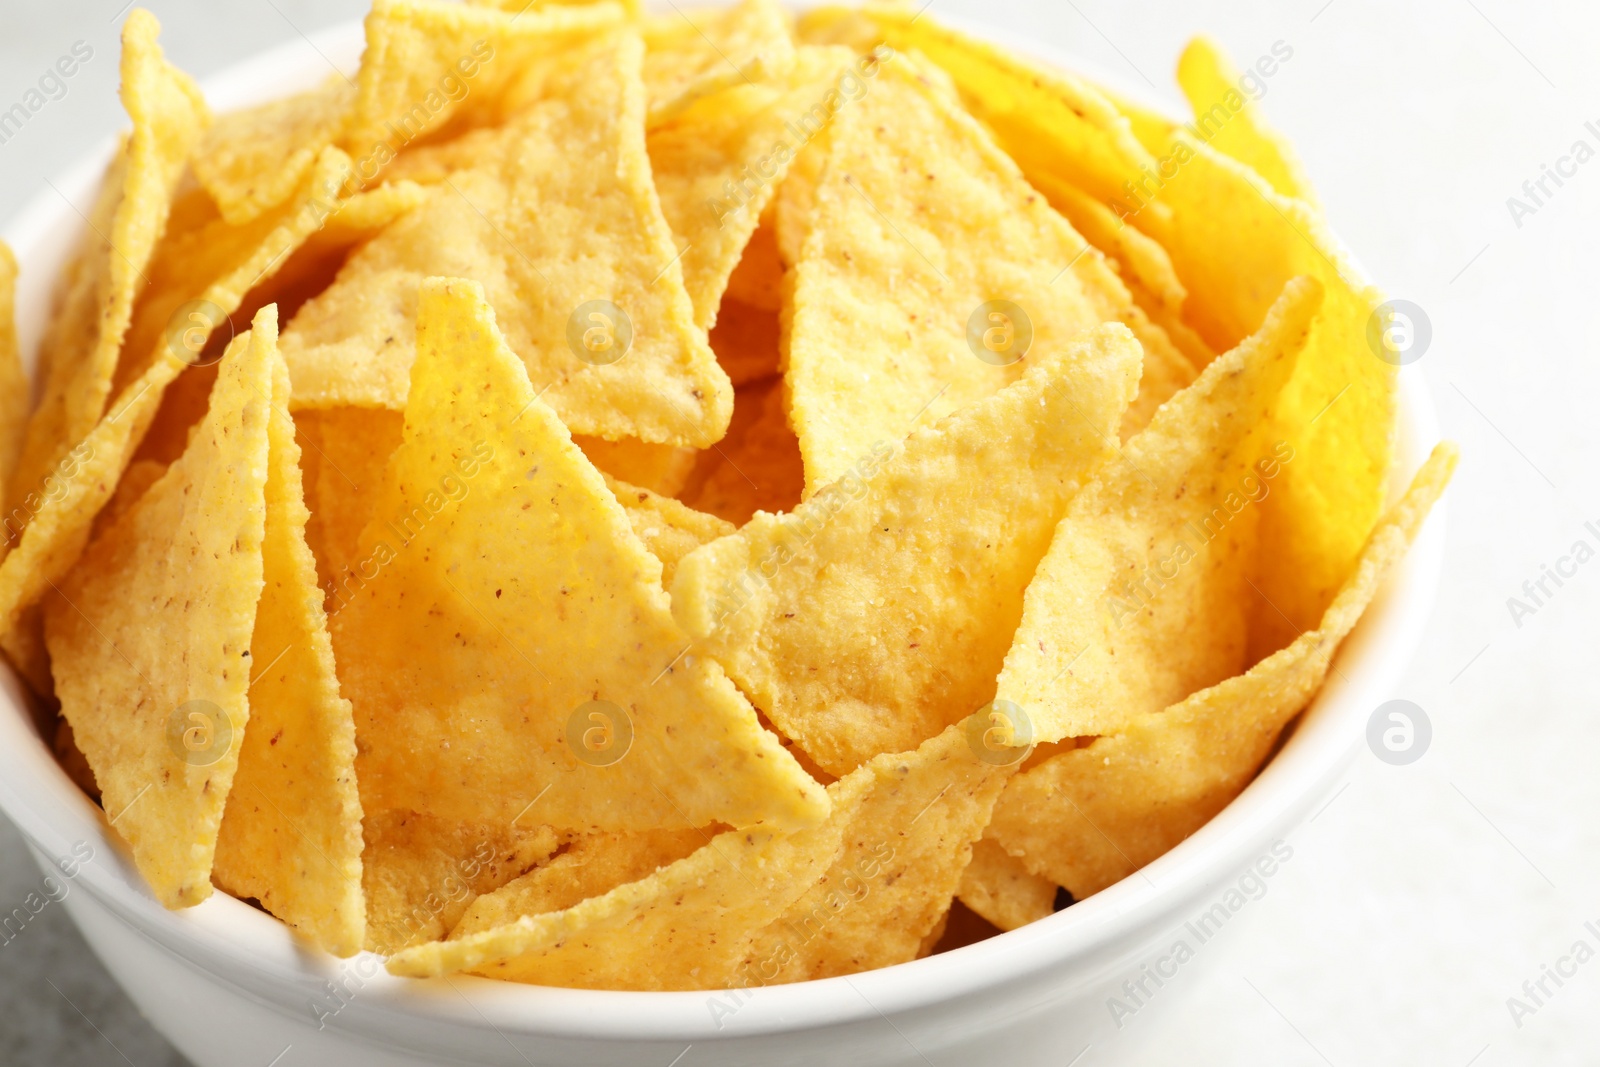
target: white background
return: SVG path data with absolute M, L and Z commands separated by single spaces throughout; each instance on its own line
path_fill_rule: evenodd
M 1290 839 L 1295 857 L 1215 943 L 1111 1042 L 1082 1052 L 1078 1067 L 1131 1064 L 1417 1065 L 1576 1064 L 1600 1061 L 1600 959 L 1592 960 L 1518 1027 L 1506 1002 L 1582 937 L 1599 950 L 1584 921 L 1600 921 L 1600 560 L 1593 560 L 1518 628 L 1505 601 L 1564 553 L 1600 518 L 1600 365 L 1595 337 L 1600 330 L 1600 157 L 1588 163 L 1518 227 L 1506 201 L 1582 139 L 1600 151 L 1600 7 L 1575 0 L 1532 5 L 1504 0 L 1286 0 L 1272 3 L 934 0 L 931 13 L 958 14 L 1071 50 L 1177 101 L 1170 71 L 1188 36 L 1208 31 L 1246 65 L 1281 39 L 1295 54 L 1271 80 L 1262 107 L 1297 143 L 1335 227 L 1389 292 L 1423 306 L 1434 331 L 1423 365 L 1446 433 L 1465 450 L 1453 493 L 1447 573 L 1430 634 L 1396 696 L 1421 704 L 1433 722 L 1433 746 L 1420 762 L 1396 769 L 1363 752 L 1341 792 Z M 8 214 L 124 119 L 116 101 L 118 0 L 5 0 L 0 5 L 0 111 L 10 106 L 79 39 L 95 50 L 86 67 L 0 151 L 0 215 Z M 0 1063 L 181 1065 L 105 975 L 57 906 L 0 949 Z M 152 0 L 169 56 L 200 77 L 262 48 L 362 13 L 363 0 Z M 7 911 L 39 883 L 12 829 L 0 822 L 0 911 Z M 1080 1051 L 1063 1043 L 1063 1067 Z

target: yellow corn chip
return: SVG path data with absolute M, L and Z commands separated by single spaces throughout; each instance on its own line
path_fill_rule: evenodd
M 1249 585 L 1258 505 L 1276 491 L 1284 469 L 1296 459 L 1259 432 L 1297 362 L 1322 294 L 1315 280 L 1292 281 L 1258 334 L 1212 364 L 1196 383 L 1157 413 L 1152 423 L 1072 501 L 1027 592 L 1023 614 L 997 683 L 997 696 L 1024 709 L 1040 742 L 1114 731 L 1141 714 L 1157 711 L 1244 669 L 1250 617 Z
M 1036 175 L 1048 175 L 1068 181 L 1109 204 L 1128 200 L 1128 184 L 1156 167 L 1156 162 L 1135 137 L 1129 123 L 1115 105 L 1089 83 L 1065 71 L 1029 62 L 1003 49 L 940 26 L 932 16 L 906 8 L 876 5 L 865 8 L 889 45 L 901 51 L 916 50 L 951 75 L 968 110 L 988 128 L 1031 181 Z M 1151 211 L 1161 213 L 1164 209 L 1158 204 Z
M 997 806 L 989 833 L 1031 870 L 1065 886 L 1080 899 L 1110 885 L 1165 853 L 1225 807 L 1252 779 L 1286 724 L 1309 703 L 1324 681 L 1334 654 L 1366 609 L 1391 568 L 1402 557 L 1455 469 L 1456 448 L 1441 444 L 1418 473 L 1406 497 L 1374 531 L 1351 576 L 1318 626 L 1248 670 L 1162 711 L 1141 715 L 1116 734 L 1052 757 L 1013 779 Z
M 728 297 L 723 300 L 716 325 L 709 334 L 710 344 L 720 364 L 736 388 L 773 377 L 779 372 L 781 331 L 779 317 L 775 312 L 742 303 Z
M 135 8 L 123 26 L 122 99 L 134 126 L 124 151 L 112 168 L 90 220 L 90 236 L 57 325 L 45 343 L 43 396 L 32 418 L 7 498 L 12 503 L 40 490 L 59 462 L 90 433 L 105 412 L 120 349 L 131 320 L 135 295 L 146 280 L 145 271 L 166 224 L 173 193 L 193 146 L 211 117 L 195 83 L 166 61 L 156 40 L 160 25 L 147 11 Z
M 1023 594 L 1067 503 L 1117 445 L 1115 429 L 1134 388 L 1142 353 L 1124 326 L 1101 326 L 1057 356 L 1035 361 L 1018 383 L 934 426 L 918 429 L 905 442 L 876 441 L 845 477 L 782 517 L 759 513 L 736 535 L 714 542 L 681 560 L 673 591 L 673 612 L 703 652 L 718 661 L 779 729 L 831 773 L 843 774 L 879 752 L 905 752 L 992 700 L 995 678 L 1022 613 Z
M 842 850 L 825 874 L 758 936 L 746 964 L 744 985 L 799 981 L 860 972 L 917 958 L 947 913 L 972 851 L 1015 764 L 990 762 L 987 749 L 970 745 L 967 723 L 957 723 L 910 753 L 878 755 L 854 774 L 868 776 L 870 786 L 852 806 L 836 797 L 833 821 L 843 821 Z
M 227 224 L 241 227 L 290 198 L 324 150 L 339 141 L 355 99 L 355 86 L 341 75 L 333 75 L 316 89 L 220 116 L 195 146 L 192 164 L 196 178 L 209 193 Z
M 417 352 L 402 444 L 390 461 L 379 508 L 362 537 L 362 561 L 332 626 L 344 690 L 354 704 L 362 751 L 358 766 L 364 809 L 375 812 L 404 807 L 466 822 L 509 821 L 538 799 L 540 822 L 572 830 L 747 825 L 764 820 L 782 828 L 809 824 L 827 814 L 824 793 L 759 725 L 753 710 L 714 663 L 687 654 L 689 641 L 674 624 L 660 583 L 661 565 L 640 544 L 612 493 L 532 387 L 495 326 L 492 312 L 475 283 L 432 278 L 422 285 Z
M 452 940 L 514 922 L 522 916 L 566 910 L 592 897 L 602 896 L 620 886 L 649 877 L 659 869 L 684 858 L 706 845 L 713 835 L 702 829 L 584 835 L 558 856 L 499 889 L 477 898 L 449 934 Z
M 1174 268 L 1170 258 L 1160 244 L 1128 224 L 1104 203 L 1052 174 L 1037 174 L 1029 178 L 1081 235 L 1120 265 L 1125 282 L 1131 290 L 1137 285 L 1153 296 L 1160 306 L 1176 313 L 1182 309 L 1187 293 Z
M 403 147 L 455 121 L 484 126 L 496 122 L 518 80 L 557 51 L 622 22 L 624 12 L 616 2 L 572 6 L 555 4 L 509 12 L 430 0 L 375 0 L 365 20 L 366 46 L 358 76 L 356 97 L 343 144 L 356 163 L 357 179 L 370 184 Z
M 876 440 L 899 442 L 921 417 L 927 423 L 995 392 L 1021 375 L 1028 357 L 1057 352 L 1073 337 L 1131 307 L 1131 297 L 1105 262 L 1028 184 L 971 118 L 920 83 L 906 59 L 885 62 L 867 95 L 835 119 L 830 158 L 816 193 L 809 235 L 794 273 L 793 312 L 787 335 L 786 383 L 791 395 L 790 420 L 800 440 L 808 494 L 842 476 Z
M 865 79 L 852 66 L 855 60 L 848 50 L 806 49 L 781 84 L 740 83 L 724 90 L 651 130 L 648 145 L 654 179 L 665 216 L 682 251 L 682 271 L 699 326 L 710 330 L 736 264 L 795 155 L 828 125 L 837 109 L 868 90 Z M 876 75 L 876 63 L 861 65 Z
M 758 511 L 787 512 L 800 503 L 804 482 L 802 462 L 797 439 L 788 424 L 781 380 L 772 379 L 737 389 L 734 414 L 727 437 L 710 449 L 702 452 L 679 497 L 691 507 L 741 526 Z
M 280 358 L 273 365 L 264 537 L 262 548 L 264 582 L 250 645 L 249 724 L 239 749 L 238 766 L 220 825 L 212 877 L 215 884 L 238 897 L 252 897 L 318 946 L 346 957 L 362 950 L 366 911 L 361 889 L 362 818 L 355 776 L 355 734 L 350 703 L 341 697 L 314 562 L 304 536 L 307 518 L 294 425 L 288 413 L 290 382 Z
M 696 450 L 670 445 L 653 444 L 629 438 L 613 441 L 590 437 L 574 437 L 574 441 L 593 465 L 607 475 L 665 496 L 677 496 L 695 465 Z
M 234 344 L 223 361 L 210 412 L 184 456 L 83 556 L 46 608 L 46 635 L 62 709 L 100 784 L 110 825 L 130 844 L 135 861 L 158 899 L 168 907 L 190 907 L 209 896 L 213 855 L 248 716 L 249 647 L 263 581 L 264 490 L 268 464 L 268 412 L 276 350 L 275 312 L 268 308 Z
M 729 277 L 723 298 L 723 310 L 717 321 L 720 326 L 728 313 L 728 304 L 735 303 L 768 312 L 776 312 L 781 309 L 784 268 L 778 249 L 776 234 L 776 202 L 774 198 L 763 213 L 758 226 L 746 244 L 741 257 Z M 712 347 L 717 350 L 716 338 L 713 330 Z M 800 149 L 795 156 L 803 155 L 806 150 Z M 736 377 L 734 385 L 743 384 Z
M 31 383 L 22 365 L 15 320 L 15 290 L 18 270 L 15 258 L 9 246 L 0 241 L 0 488 L 8 482 L 19 458 L 31 405 Z M 6 545 L 0 542 L 0 556 L 6 551 Z M 0 503 L 4 503 L 4 493 L 0 489 Z
M 283 337 L 298 407 L 402 407 L 415 348 L 416 293 L 424 276 L 443 273 L 478 279 L 485 287 L 513 350 L 521 356 L 544 401 L 577 433 L 701 447 L 721 437 L 730 414 L 731 390 L 693 317 L 672 240 L 654 193 L 644 146 L 638 39 L 623 34 L 565 64 L 547 99 L 521 114 L 500 136 L 499 153 L 433 189 L 427 201 L 353 254 L 331 287 L 302 307 Z
M 1299 199 L 1314 208 L 1318 205 L 1317 197 L 1290 143 L 1266 123 L 1256 103 L 1260 94 L 1248 95 L 1252 78 L 1265 90 L 1255 71 L 1243 76 L 1217 42 L 1201 35 L 1191 40 L 1180 57 L 1176 75 L 1195 115 L 1193 132 L 1216 150 L 1239 161 L 1259 174 L 1274 190 L 1284 196 Z M 1268 77 L 1267 63 L 1275 69 L 1278 61 L 1265 55 L 1258 64 Z
M 116 487 L 114 494 L 95 518 L 91 540 L 97 540 L 103 531 L 113 525 L 128 510 L 165 474 L 169 464 L 138 458 L 128 465 Z
M 713 515 L 697 511 L 674 499 L 607 477 L 607 484 L 626 513 L 633 531 L 645 548 L 662 563 L 662 588 L 670 588 L 679 561 L 690 552 L 704 544 L 734 532 L 733 525 Z
M 562 844 L 562 837 L 530 816 L 517 823 L 463 824 L 402 810 L 366 816 L 362 868 L 366 910 L 366 948 L 385 954 L 444 938 L 480 895 L 491 893 L 548 860 Z
M 958 897 L 968 907 L 1001 930 L 1013 930 L 1054 913 L 1058 888 L 1054 882 L 1034 874 L 987 836 L 973 844 L 971 860 L 961 877 Z
M 680 8 L 675 5 L 673 13 L 647 17 L 643 25 L 647 49 L 644 70 L 651 126 L 663 121 L 698 99 L 734 85 L 763 81 L 786 73 L 795 51 L 784 10 L 773 0 L 744 0 L 722 8 Z
M 1145 428 L 1162 405 L 1195 381 L 1197 374 L 1194 364 L 1176 346 L 1163 328 L 1152 321 L 1136 304 L 1121 312 L 1122 319 L 1139 341 L 1144 352 L 1138 393 L 1124 415 L 1120 430 L 1121 439 L 1126 441 Z
M 1255 173 L 1180 132 L 1173 139 L 1176 174 L 1162 189 L 1159 198 L 1173 208 L 1172 223 L 1157 233 L 1190 293 L 1185 313 L 1207 342 L 1222 351 L 1257 329 L 1280 289 L 1294 276 L 1309 275 L 1321 281 L 1326 295 L 1295 373 L 1274 411 L 1272 437 L 1288 442 L 1297 457 L 1262 508 L 1259 595 L 1251 646 L 1251 661 L 1282 647 L 1317 621 L 1346 578 L 1383 507 L 1395 420 L 1395 368 L 1369 340 L 1369 327 L 1381 319 L 1380 296 L 1339 252 L 1318 213 L 1299 202 L 1279 196 Z

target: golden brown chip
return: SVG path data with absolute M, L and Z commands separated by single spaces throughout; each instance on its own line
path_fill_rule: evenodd
M 735 4 L 718 8 L 674 6 L 673 12 L 647 17 L 643 25 L 647 51 L 644 72 L 652 127 L 700 98 L 735 85 L 768 80 L 786 73 L 795 51 L 784 11 L 774 0 L 740 0 Z
M 958 895 L 959 899 L 976 913 L 1001 930 L 1014 930 L 1054 913 L 1058 888 L 1052 880 L 1031 873 L 1023 863 L 1013 857 L 994 841 L 987 837 L 973 843 L 971 860 L 962 875 Z
M 77 786 L 87 795 L 98 803 L 100 799 L 100 789 L 86 758 L 77 746 L 70 723 L 64 717 L 56 720 L 56 728 L 52 743 L 52 749 L 62 769 Z
M 1178 62 L 1177 77 L 1194 113 L 1193 131 L 1211 147 L 1251 168 L 1280 194 L 1303 201 L 1314 208 L 1318 205 L 1317 197 L 1294 150 L 1285 139 L 1266 123 L 1256 105 L 1260 93 L 1252 91 L 1252 80 L 1264 91 L 1265 86 L 1254 70 L 1243 76 L 1217 42 L 1201 35 L 1188 44 Z M 1277 60 L 1265 55 L 1260 62 L 1276 66 Z
M 241 227 L 290 198 L 324 149 L 338 143 L 355 99 L 355 86 L 342 75 L 335 74 L 316 89 L 219 116 L 194 149 L 192 164 L 196 178 L 211 196 L 225 222 Z
M 569 909 L 592 897 L 601 896 L 622 885 L 642 879 L 704 847 L 713 835 L 705 830 L 690 829 L 583 835 L 557 857 L 493 892 L 477 898 L 449 933 L 452 940 L 516 921 L 519 917 Z
M 877 753 L 907 751 L 990 701 L 1006 647 L 1022 616 L 1022 595 L 1069 500 L 1117 446 L 1115 429 L 1134 388 L 1142 353 L 1125 326 L 1102 326 L 1055 357 L 1035 360 L 1018 383 L 903 441 L 877 441 L 848 474 L 784 516 L 758 514 L 735 535 L 706 546 L 682 560 L 673 587 L 673 612 L 703 652 L 718 661 L 778 728 L 833 774 L 845 773 Z
M 268 414 L 276 352 L 276 319 L 270 308 L 257 317 L 249 334 L 240 336 L 225 356 L 210 411 L 185 455 L 79 561 L 46 608 L 46 635 L 62 709 L 100 784 L 110 824 L 131 847 L 135 862 L 162 904 L 185 908 L 207 898 L 218 829 L 236 769 L 249 711 L 250 641 L 263 582 L 264 491 L 268 464 Z
M 403 810 L 366 815 L 362 869 L 366 911 L 366 949 L 388 954 L 445 937 L 479 895 L 491 893 L 546 861 L 560 848 L 563 837 L 530 817 L 516 823 L 464 824 Z
M 734 415 L 727 437 L 701 454 L 680 496 L 690 506 L 742 526 L 758 511 L 777 513 L 789 511 L 800 503 L 804 484 L 803 466 L 797 439 L 788 424 L 781 380 L 771 379 L 737 389 Z
M 11 505 L 42 489 L 64 458 L 84 441 L 106 410 L 119 353 L 131 320 L 135 295 L 146 281 L 146 267 L 166 225 L 173 193 L 193 146 L 211 119 L 205 102 L 191 79 L 166 61 L 156 40 L 160 26 L 148 12 L 135 8 L 122 29 L 121 94 L 134 128 L 108 175 L 89 221 L 90 228 L 68 293 L 46 341 L 41 363 L 44 385 L 7 496 Z
M 990 834 L 1034 872 L 1066 886 L 1079 900 L 1112 884 L 1165 853 L 1220 811 L 1249 783 L 1288 722 L 1309 703 L 1323 683 L 1333 657 L 1392 568 L 1403 555 L 1451 476 L 1458 455 L 1454 446 L 1440 445 L 1417 475 L 1402 503 L 1376 528 L 1351 577 L 1333 601 L 1320 625 L 1242 674 L 1196 694 L 1163 711 L 1142 715 L 1116 734 L 1053 757 L 1013 779 L 996 808 Z
M 532 387 L 520 362 L 506 346 L 477 284 L 434 278 L 423 285 L 403 443 L 391 458 L 377 510 L 361 538 L 361 558 L 332 625 L 344 689 L 356 708 L 362 805 L 369 813 L 404 807 L 470 823 L 506 822 L 534 805 L 539 822 L 571 830 L 770 824 L 785 827 L 810 824 L 827 814 L 826 796 L 757 722 L 754 711 L 715 664 L 688 653 L 689 639 L 674 625 L 660 581 L 661 564 L 643 548 L 611 491 Z
M 1256 524 L 1261 503 L 1270 498 L 1294 457 L 1262 434 L 1267 416 L 1293 372 L 1321 300 L 1321 287 L 1310 278 L 1292 282 L 1258 333 L 1211 365 L 1195 384 L 1172 400 L 1070 504 L 1028 589 L 1024 610 L 997 684 L 997 697 L 1023 708 L 1039 742 L 1112 732 L 1141 714 L 1152 713 L 1240 672 L 1246 664 Z
M 897 443 L 919 422 L 927 424 L 1015 381 L 1032 359 L 1059 352 L 1072 338 L 1131 307 L 1131 297 L 1104 260 L 1038 195 L 974 120 L 927 87 L 906 59 L 885 61 L 866 95 L 836 117 L 825 171 L 817 188 L 808 237 L 795 270 L 792 316 L 787 324 L 785 376 L 790 398 L 790 421 L 800 439 L 808 494 L 844 475 L 878 440 Z
M 639 39 L 624 33 L 566 60 L 552 76 L 548 95 L 499 132 L 497 152 L 431 190 L 428 200 L 350 256 L 333 285 L 302 307 L 283 337 L 298 407 L 403 407 L 415 344 L 416 294 L 424 276 L 442 274 L 473 278 L 485 286 L 504 332 L 541 394 L 575 433 L 702 447 L 725 432 L 732 392 L 694 319 L 670 233 L 653 190 L 644 142 Z
M 9 246 L 0 241 L 0 505 L 5 503 L 3 488 L 9 480 L 19 458 L 31 405 L 31 384 L 22 364 L 16 329 L 15 310 L 15 290 L 18 270 L 15 258 Z M 0 541 L 0 555 L 4 554 L 9 544 Z
M 218 835 L 212 879 L 216 885 L 240 898 L 251 897 L 319 947 L 343 957 L 362 950 L 366 909 L 362 893 L 362 817 L 355 775 L 356 744 L 351 706 L 340 694 L 314 560 L 304 538 L 307 518 L 294 424 L 289 414 L 290 382 L 281 358 L 274 361 L 262 551 L 263 585 L 250 644 L 249 720 Z

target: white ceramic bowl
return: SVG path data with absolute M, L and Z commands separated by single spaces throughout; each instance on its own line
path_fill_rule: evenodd
M 66 894 L 61 900 L 98 956 L 157 1028 L 200 1067 L 282 1063 L 287 1067 L 394 1067 L 446 1063 L 481 1065 L 802 1065 L 1061 1064 L 1116 1029 L 1107 1002 L 1173 943 L 1175 933 L 1302 821 L 1342 774 L 1361 742 L 1369 712 L 1391 695 L 1428 618 L 1441 567 L 1445 517 L 1441 506 L 1339 656 L 1337 670 L 1281 751 L 1237 800 L 1193 836 L 1136 875 L 1039 923 L 952 952 L 860 975 L 736 993 L 626 993 L 531 987 L 467 977 L 422 982 L 391 978 L 370 953 L 342 962 L 301 948 L 275 919 L 222 893 L 185 912 L 163 910 L 113 840 L 102 813 L 65 777 L 32 723 L 17 679 L 0 669 L 0 804 Z M 361 50 L 361 26 L 351 23 L 264 54 L 207 83 L 207 96 L 219 110 L 252 103 L 317 83 L 331 60 L 352 70 Z M 76 211 L 51 190 L 29 204 L 3 231 L 23 266 L 18 303 L 24 350 L 37 346 L 54 279 L 82 224 Z M 1398 467 L 1408 476 L 1438 437 L 1430 399 L 1416 369 L 1402 370 Z M 109 145 L 54 184 L 75 203 L 86 206 L 110 151 Z M 1006 42 L 1067 67 L 1088 66 L 1023 42 Z M 63 879 L 56 865 L 91 850 L 94 857 Z

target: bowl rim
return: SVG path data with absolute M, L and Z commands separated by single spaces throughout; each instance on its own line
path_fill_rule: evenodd
M 374 974 L 333 1025 L 381 1042 L 398 1019 L 572 1039 L 712 1041 L 801 1031 L 922 1009 L 981 993 L 1084 958 L 1173 914 L 1196 895 L 1237 875 L 1273 835 L 1297 825 L 1344 771 L 1360 744 L 1368 711 L 1395 685 L 1426 628 L 1442 570 L 1448 500 L 1440 502 L 1408 554 L 1340 650 L 1327 683 L 1297 721 L 1287 742 L 1238 797 L 1184 842 L 1120 882 L 1043 920 L 946 953 L 859 974 L 745 991 L 726 1026 L 707 1006 L 725 991 L 635 992 L 538 987 L 467 976 L 421 981 Z M 0 713 L 0 805 L 44 863 L 69 856 L 74 843 L 89 842 L 97 852 L 73 879 L 106 910 L 158 946 L 225 983 L 306 1020 L 306 994 L 379 958 L 366 952 L 343 962 L 301 946 L 280 921 L 220 892 L 186 912 L 168 912 L 150 896 L 100 810 L 67 779 L 25 708 L 23 687 L 7 665 L 0 674 L 9 714 Z M 93 189 L 116 141 L 108 137 L 0 228 L 23 267 L 16 301 L 25 360 L 32 364 L 54 280 L 77 228 L 70 205 Z M 362 22 L 354 19 L 257 54 L 201 82 L 217 111 L 276 97 L 325 77 L 327 62 L 349 69 L 360 54 Z M 1439 437 L 1435 411 L 1419 367 L 1401 368 L 1393 481 L 1397 492 Z M 958 18 L 941 17 L 950 26 L 1079 73 L 1169 115 L 1172 109 L 1147 89 L 1071 52 Z

